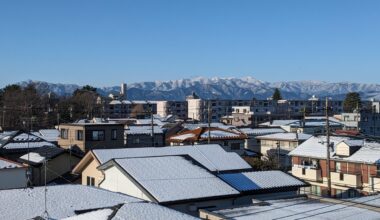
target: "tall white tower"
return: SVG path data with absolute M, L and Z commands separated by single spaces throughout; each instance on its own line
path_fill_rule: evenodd
M 127 98 L 127 85 L 126 83 L 122 83 L 121 85 L 120 94 L 120 98 L 124 99 L 125 101 Z

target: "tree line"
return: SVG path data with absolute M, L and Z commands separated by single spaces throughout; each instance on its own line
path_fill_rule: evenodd
M 23 88 L 17 84 L 9 85 L 0 90 L 0 128 L 3 130 L 18 130 L 22 129 L 29 130 L 36 130 L 42 128 L 52 128 L 59 123 L 63 123 L 75 121 L 75 120 L 84 118 L 101 117 L 104 112 L 103 106 L 101 102 L 100 96 L 97 92 L 96 88 L 88 85 L 76 90 L 71 96 L 61 97 L 49 91 L 42 92 L 37 90 L 36 86 L 32 83 Z

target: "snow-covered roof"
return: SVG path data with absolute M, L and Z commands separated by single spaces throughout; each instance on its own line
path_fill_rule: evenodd
M 286 131 L 281 128 L 240 128 L 242 129 L 238 129 L 243 133 L 249 135 L 256 135 L 254 136 L 260 135 L 264 135 L 278 133 L 285 133 Z
M 59 137 L 59 130 L 55 129 L 42 129 L 37 132 L 33 133 L 45 140 L 51 142 L 57 142 Z
M 205 145 L 192 145 L 172 147 L 159 147 L 135 148 L 113 149 L 97 149 L 91 150 L 95 155 L 101 164 L 115 158 L 134 157 L 164 156 L 175 155 L 188 155 L 194 159 L 205 167 L 211 171 L 221 171 L 238 170 L 249 169 L 252 167 L 247 163 L 237 154 L 233 152 L 226 152 L 220 145 L 214 144 L 209 144 Z
M 150 119 L 137 119 L 136 121 L 136 125 L 150 125 L 152 124 L 152 120 Z M 162 126 L 166 124 L 167 123 L 165 123 L 158 119 L 153 119 L 153 124 L 155 125 Z
M 75 211 L 94 209 L 113 206 L 124 203 L 139 202 L 142 200 L 118 193 L 112 192 L 98 188 L 79 185 L 67 185 L 47 186 L 47 208 L 50 218 L 55 219 L 59 219 L 72 216 L 76 214 Z M 33 188 L 6 190 L 1 191 L 0 202 L 0 219 L 31 219 L 44 214 L 44 187 L 35 187 Z
M 32 152 L 26 154 L 21 156 L 20 159 L 23 161 L 27 162 L 31 162 L 37 164 L 43 163 L 46 159 L 49 160 L 63 153 L 64 151 L 64 149 L 58 147 L 48 146 L 46 147 L 42 147 L 37 149 Z
M 301 140 L 306 140 L 313 136 L 308 134 L 302 133 L 274 133 L 276 134 L 272 134 L 260 136 L 255 137 L 258 139 L 276 140 L 293 141 Z
M 63 219 L 64 220 L 118 220 L 138 220 L 143 219 L 168 220 L 193 220 L 198 219 L 189 215 L 161 206 L 154 203 L 142 202 L 137 202 L 135 203 L 130 203 L 124 204 L 119 208 L 107 208 L 89 212 L 82 214 Z
M 184 134 L 171 137 L 171 139 L 184 141 L 185 140 L 189 138 L 193 138 L 197 135 L 192 133 L 186 133 L 188 134 Z
M 265 201 L 269 205 L 256 205 L 244 206 L 228 209 L 213 211 L 213 213 L 217 214 L 225 219 L 243 220 L 254 219 L 266 220 L 279 219 L 294 220 L 299 219 L 318 220 L 322 219 L 329 220 L 339 219 L 352 220 L 371 220 L 380 219 L 380 213 L 362 208 L 353 207 L 348 204 L 344 204 L 344 202 L 336 204 L 325 202 L 318 202 L 320 201 L 304 198 L 296 198 L 294 199 L 286 199 Z
M 368 205 L 375 206 L 380 208 L 380 194 L 378 194 L 376 195 L 368 196 L 358 197 L 346 199 L 346 200 L 354 202 L 361 203 Z
M 192 163 L 194 162 L 181 156 L 164 156 L 162 157 L 151 157 L 133 158 L 115 159 L 115 162 L 138 182 L 143 187 L 159 202 L 169 202 L 223 196 L 236 195 L 240 193 L 214 175 L 209 172 L 205 169 Z
M 281 188 L 288 187 L 299 187 L 306 186 L 306 184 L 290 175 L 280 171 L 261 171 L 257 172 L 248 172 L 225 174 L 217 175 L 222 179 L 233 187 L 241 192 L 246 191 L 266 190 L 271 189 Z
M 152 130 L 152 127 L 150 126 L 128 126 L 128 129 L 126 130 L 125 131 L 126 134 L 132 134 L 130 135 L 139 134 L 151 134 Z M 153 126 L 153 130 L 155 134 L 161 134 L 163 133 L 163 129 L 159 126 Z
M 210 133 L 211 138 L 240 138 L 241 136 L 242 135 L 231 131 L 225 130 L 211 130 Z M 202 133 L 200 137 L 203 138 L 208 138 L 209 136 L 209 131 Z
M 0 169 L 5 169 L 18 168 L 22 167 L 22 165 L 18 163 L 8 160 L 4 158 L 1 158 L 0 156 Z
M 265 122 L 258 125 L 261 127 L 278 127 L 287 125 L 300 121 L 298 120 L 273 120 L 271 124 L 271 122 Z
M 31 133 L 16 132 L 4 137 L 0 140 L 0 148 L 6 149 L 9 150 L 15 150 L 31 148 L 38 148 L 46 146 L 55 146 L 55 145 L 47 141 L 42 138 Z
M 334 145 L 330 154 L 332 158 L 339 160 L 355 162 L 366 163 L 372 164 L 375 163 L 380 163 L 380 143 L 374 142 L 353 141 L 351 138 L 346 137 L 330 136 L 330 142 Z M 313 137 L 301 144 L 295 149 L 288 154 L 294 156 L 301 156 L 315 158 L 322 158 L 320 159 L 326 158 L 326 136 L 319 136 L 317 137 Z M 362 145 L 359 150 L 358 150 L 348 157 L 340 157 L 335 154 L 337 144 L 342 142 L 356 144 L 362 143 Z
M 182 125 L 184 129 L 191 130 L 198 129 L 196 128 L 203 127 L 208 127 L 208 124 L 206 123 L 201 123 L 193 124 L 189 123 L 185 123 Z M 228 130 L 236 128 L 235 126 L 230 125 L 226 125 L 222 123 L 214 122 L 212 123 L 210 123 L 210 127 L 219 128 Z

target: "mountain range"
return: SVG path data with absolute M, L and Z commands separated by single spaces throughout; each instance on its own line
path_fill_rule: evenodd
M 130 83 L 127 92 L 129 100 L 185 100 L 186 97 L 194 92 L 203 99 L 215 98 L 224 99 L 264 99 L 271 97 L 275 88 L 279 88 L 284 99 L 306 99 L 314 95 L 318 97 L 324 97 L 328 96 L 334 99 L 343 99 L 348 92 L 359 92 L 363 100 L 373 99 L 380 99 L 380 84 L 371 84 L 344 82 L 339 82 L 335 83 L 320 81 L 300 81 L 278 82 L 269 82 L 261 81 L 249 76 L 240 78 L 233 77 L 225 78 L 213 77 L 215 78 L 207 78 L 199 77 L 191 79 L 182 79 L 178 80 Z M 23 87 L 30 83 L 34 83 L 38 90 L 42 92 L 53 92 L 61 96 L 69 95 L 81 86 L 73 84 L 58 84 L 39 81 L 32 81 L 31 80 L 17 83 Z M 111 93 L 118 93 L 120 90 L 120 86 L 113 86 L 111 87 L 102 87 L 96 89 L 100 94 L 105 96 Z

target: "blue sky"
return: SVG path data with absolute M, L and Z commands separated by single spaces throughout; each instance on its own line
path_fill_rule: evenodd
M 90 84 L 97 86 L 117 85 L 123 81 L 128 83 L 145 81 L 190 78 L 197 76 L 214 77 L 233 77 L 252 76 L 260 80 L 271 81 L 316 80 L 379 83 L 380 57 L 380 1 L 344 0 L 260 0 L 134 0 L 64 0 L 58 1 L 2 0 L 0 4 L 0 86 L 28 79 L 67 83 Z

